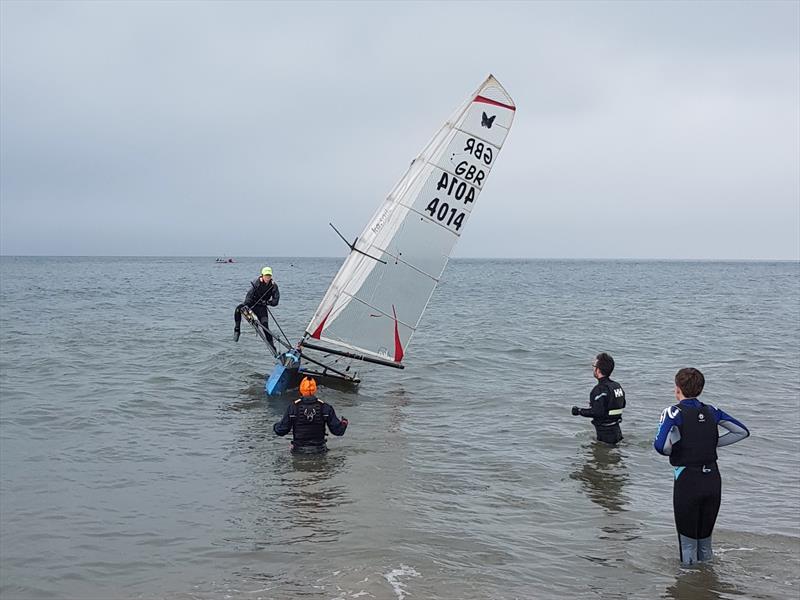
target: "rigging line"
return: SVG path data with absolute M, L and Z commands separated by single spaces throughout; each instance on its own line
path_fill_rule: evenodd
M 273 333 L 270 329 L 266 327 L 262 324 L 256 320 L 261 328 L 272 336 L 273 340 L 277 340 L 277 341 L 288 349 L 292 349 L 293 347 L 288 340 L 281 339 L 277 334 Z
M 268 342 L 267 334 L 271 335 L 275 339 L 277 338 L 263 325 L 255 314 L 250 311 L 252 318 L 246 317 L 248 321 L 255 330 L 259 337 L 263 340 L 270 350 L 273 357 L 277 358 L 277 350 L 273 343 Z
M 286 345 L 289 349 L 293 348 L 288 338 L 280 325 L 278 321 L 274 316 L 268 305 L 267 310 L 268 314 L 273 320 L 278 328 L 284 339 L 282 340 L 278 339 Z
M 298 349 L 300 356 L 307 361 L 317 365 L 325 369 L 337 374 L 346 379 L 354 379 L 345 373 L 334 368 L 326 364 L 312 358 Z M 323 358 L 327 359 L 328 355 Z
M 256 301 L 253 305 L 253 307 L 263 300 L 266 295 L 270 293 L 275 286 L 274 282 L 270 282 L 272 286 L 268 288 Z M 268 305 L 267 308 L 269 308 Z
M 359 253 L 372 259 L 383 264 L 387 264 L 386 261 L 370 255 L 363 251 L 355 248 L 355 245 L 358 240 L 358 237 L 350 244 L 333 224 L 329 222 L 329 224 L 334 230 L 350 249 L 351 251 Z

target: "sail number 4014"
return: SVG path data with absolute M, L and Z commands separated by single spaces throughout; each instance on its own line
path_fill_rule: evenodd
M 443 171 L 441 176 L 437 184 L 437 190 L 445 190 L 446 194 L 458 200 L 463 200 L 464 204 L 474 202 L 476 194 L 475 187 L 463 181 L 460 181 L 455 177 Z
M 428 205 L 425 209 L 431 216 L 443 224 L 454 228 L 457 232 L 462 225 L 465 218 L 465 212 L 451 206 L 446 202 L 442 201 L 437 197 L 430 201 Z

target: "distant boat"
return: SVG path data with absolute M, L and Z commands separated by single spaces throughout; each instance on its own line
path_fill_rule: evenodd
M 230 258 L 216 258 L 215 262 L 218 263 L 233 263 L 235 262 L 234 259 Z
M 296 387 L 304 374 L 355 385 L 360 381 L 352 366 L 360 361 L 402 369 L 407 347 L 444 270 L 453 247 L 461 235 L 513 122 L 515 111 L 514 101 L 491 74 L 473 94 L 469 96 L 415 159 L 362 232 L 352 243 L 345 239 L 350 251 L 296 347 L 291 347 L 287 339 L 272 335 L 289 350 L 276 357 L 278 361 L 265 385 L 267 394 L 279 394 Z

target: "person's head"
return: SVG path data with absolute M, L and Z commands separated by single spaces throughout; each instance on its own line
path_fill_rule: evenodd
M 271 280 L 272 276 L 272 271 L 271 267 L 266 266 L 261 269 L 261 277 L 260 275 L 261 280 L 267 283 Z
M 679 370 L 675 376 L 676 396 L 680 399 L 678 392 L 682 394 L 683 398 L 696 398 L 702 393 L 705 382 L 703 374 L 698 369 L 692 368 L 684 368 Z
M 613 371 L 615 366 L 614 360 L 609 353 L 602 352 L 597 355 L 592 363 L 594 376 L 598 379 L 605 377 L 609 377 Z
M 312 378 L 308 377 L 304 377 L 300 384 L 299 389 L 302 397 L 309 396 L 313 396 L 317 390 L 317 386 L 316 381 Z

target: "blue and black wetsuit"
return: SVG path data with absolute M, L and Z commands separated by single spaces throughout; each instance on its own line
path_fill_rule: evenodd
M 621 385 L 607 377 L 602 377 L 589 394 L 590 408 L 580 408 L 577 414 L 584 417 L 592 418 L 592 423 L 596 428 L 597 440 L 614 445 L 623 439 L 620 425 L 623 410 L 626 405 L 625 394 Z
M 347 421 L 338 418 L 332 406 L 313 396 L 304 396 L 288 406 L 282 420 L 272 426 L 275 434 L 282 436 L 293 431 L 292 452 L 306 454 L 322 453 L 327 451 L 326 440 L 326 426 L 334 436 L 343 436 L 347 428 Z
M 717 464 L 717 448 L 735 443 L 749 436 L 749 430 L 740 422 L 721 410 L 693 398 L 685 400 L 664 410 L 654 444 L 656 451 L 670 457 L 670 462 L 674 467 L 673 507 L 682 563 L 687 564 L 712 559 L 711 537 L 721 502 L 721 479 Z M 720 437 L 718 427 L 726 429 L 726 433 Z

